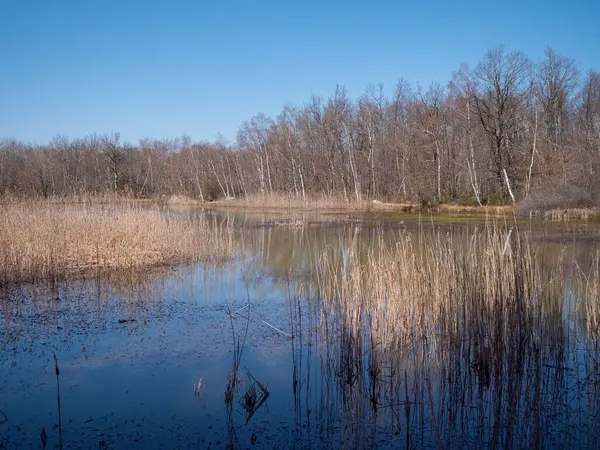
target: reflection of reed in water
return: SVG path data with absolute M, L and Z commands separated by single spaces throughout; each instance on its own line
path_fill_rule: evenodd
M 434 234 L 418 238 L 402 235 L 395 246 L 364 251 L 355 245 L 343 256 L 328 249 L 321 253 L 316 285 L 323 304 L 316 308 L 314 299 L 292 301 L 291 318 L 295 325 L 293 382 L 297 429 L 301 440 L 328 439 L 368 446 L 387 444 L 400 446 L 542 448 L 558 445 L 586 448 L 594 447 L 600 437 L 599 335 L 593 333 L 593 326 L 583 329 L 581 323 L 595 323 L 590 314 L 599 302 L 596 279 L 575 270 L 567 281 L 563 277 L 564 256 L 554 254 L 554 264 L 542 263 L 539 252 L 527 235 L 503 232 L 490 225 L 467 236 L 467 244 L 456 245 L 464 236 Z M 578 288 L 578 308 L 570 308 L 565 294 L 567 283 Z M 319 360 L 319 371 L 307 366 L 312 358 L 304 353 L 316 350 Z

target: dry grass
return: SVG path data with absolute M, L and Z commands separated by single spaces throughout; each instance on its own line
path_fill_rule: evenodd
M 472 365 L 486 371 L 503 371 L 519 358 L 532 355 L 542 347 L 553 353 L 563 348 L 566 334 L 577 332 L 579 322 L 586 323 L 587 338 L 594 339 L 600 338 L 600 253 L 596 253 L 589 273 L 578 268 L 576 261 L 570 263 L 562 254 L 554 255 L 551 261 L 545 259 L 528 234 L 520 234 L 515 227 L 503 231 L 498 225 L 486 225 L 460 235 L 436 233 L 418 236 L 401 234 L 395 246 L 389 247 L 381 241 L 376 250 L 372 248 L 363 249 L 351 246 L 348 253 L 333 255 L 330 248 L 319 257 L 317 287 L 324 301 L 327 321 L 338 320 L 347 340 L 372 342 L 383 354 L 418 355 L 426 349 L 431 358 L 441 360 L 450 352 L 463 354 Z M 574 322 L 565 322 L 564 312 L 570 295 L 575 299 L 577 314 L 568 318 Z M 564 270 L 569 265 L 577 267 L 567 279 Z
M 304 198 L 290 194 L 273 193 L 264 195 L 256 194 L 251 194 L 246 197 L 234 198 L 218 201 L 210 204 L 218 207 L 222 206 L 240 208 L 252 208 L 268 210 L 289 209 L 316 210 L 326 210 L 330 211 L 341 210 L 365 210 L 371 207 L 372 203 L 368 201 L 364 201 L 358 202 L 354 200 L 349 200 L 341 196 L 319 195 L 311 195 Z
M 305 197 L 282 193 L 273 193 L 269 194 L 251 194 L 246 197 L 232 198 L 225 200 L 220 200 L 209 204 L 217 207 L 248 208 L 266 210 L 297 210 L 320 211 L 392 211 L 413 212 L 418 211 L 422 208 L 419 204 L 407 202 L 399 203 L 382 202 L 378 200 L 373 200 L 365 199 L 358 202 L 353 196 L 345 197 L 341 195 L 312 194 Z
M 573 208 L 571 209 L 555 209 L 543 212 L 543 216 L 545 220 L 557 222 L 571 221 L 576 220 L 582 220 L 586 221 L 591 220 L 600 220 L 600 213 L 596 210 L 585 208 Z
M 482 214 L 500 216 L 510 216 L 514 214 L 514 208 L 508 205 L 502 206 L 485 206 L 481 207 L 452 204 L 443 204 L 431 206 L 424 206 L 418 203 L 408 202 L 386 202 L 366 199 L 357 202 L 354 197 L 345 197 L 341 195 L 310 195 L 305 198 L 291 194 L 274 193 L 265 195 L 255 194 L 244 197 L 222 200 L 208 204 L 214 207 L 248 208 L 266 210 L 288 210 L 292 209 L 300 210 L 337 211 L 392 211 L 411 213 L 416 213 L 422 211 L 427 211 L 445 214 L 458 214 L 465 215 Z
M 557 209 L 545 211 L 525 211 L 520 206 L 506 205 L 492 205 L 478 206 L 444 203 L 437 205 L 424 205 L 412 202 L 386 202 L 366 199 L 358 202 L 351 196 L 347 198 L 341 195 L 310 195 L 305 198 L 291 194 L 273 193 L 264 195 L 252 194 L 247 197 L 234 198 L 203 204 L 207 207 L 218 208 L 240 208 L 255 209 L 267 211 L 290 210 L 322 211 L 335 212 L 363 212 L 368 211 L 414 213 L 425 212 L 446 215 L 475 215 L 499 218 L 511 218 L 517 215 L 527 216 L 531 219 L 535 218 L 549 221 L 600 220 L 600 212 L 594 209 L 582 208 Z
M 508 348 L 518 340 L 514 330 L 525 331 L 530 339 L 534 334 L 541 310 L 552 311 L 560 309 L 562 300 L 560 293 L 562 279 L 558 265 L 556 274 L 544 271 L 529 240 L 512 231 L 504 232 L 493 226 L 462 237 L 461 245 L 457 245 L 457 237 L 436 235 L 419 239 L 408 235 L 401 236 L 394 248 L 383 247 L 376 253 L 372 250 L 352 249 L 346 258 L 333 258 L 325 254 L 321 260 L 319 285 L 324 297 L 330 306 L 340 313 L 347 328 L 359 334 L 368 320 L 368 331 L 382 349 L 407 350 L 426 342 L 431 347 L 442 341 L 446 345 L 470 337 L 478 353 L 494 354 L 495 350 Z
M 5 202 L 0 205 L 0 283 L 17 282 L 27 280 L 61 278 L 97 270 L 141 269 L 197 259 L 213 260 L 231 257 L 233 250 L 232 234 L 208 225 L 206 219 L 187 215 L 167 215 L 154 208 L 144 207 L 138 203 L 126 202 L 99 204 L 59 204 L 52 202 L 30 201 L 26 202 Z
M 70 205 L 77 204 L 129 204 L 133 202 L 148 203 L 152 201 L 149 199 L 136 199 L 133 195 L 121 193 L 105 192 L 95 194 L 91 193 L 63 196 L 50 196 L 46 198 L 38 197 L 21 197 L 9 194 L 0 197 L 0 204 L 12 204 L 22 202 L 26 203 L 33 202 L 41 202 L 51 204 L 66 204 Z
M 585 315 L 588 334 L 596 340 L 600 340 L 600 250 L 597 250 L 595 256 L 592 261 L 589 271 L 584 271 L 578 265 L 576 273 L 579 277 L 586 281 L 583 283 L 575 283 L 575 289 L 579 303 L 578 305 Z
M 161 201 L 164 201 L 167 205 L 172 206 L 198 206 L 203 204 L 198 200 L 188 197 L 184 195 L 172 195 L 170 196 L 161 198 Z
M 514 207 L 510 205 L 501 205 L 471 206 L 455 204 L 441 204 L 435 208 L 438 212 L 448 214 L 485 214 L 495 216 L 511 216 L 516 213 Z
M 389 412 L 387 419 L 396 425 L 394 436 L 403 435 L 404 447 L 460 448 L 465 447 L 514 448 L 545 448 L 547 442 L 563 442 L 565 429 L 573 429 L 574 447 L 586 448 L 597 441 L 598 420 L 595 412 L 600 405 L 599 362 L 599 253 L 590 271 L 576 270 L 569 277 L 569 259 L 560 254 L 542 260 L 542 252 L 527 235 L 491 224 L 460 234 L 400 235 L 395 246 L 386 246 L 381 239 L 379 249 L 350 246 L 347 252 L 336 253 L 331 247 L 323 251 L 316 274 L 318 297 L 323 300 L 313 321 L 319 325 L 315 341 L 321 358 L 321 372 L 338 384 L 346 422 L 364 424 Z M 361 429 L 350 440 L 357 440 L 371 431 Z M 571 399 L 567 404 L 563 396 L 568 390 Z

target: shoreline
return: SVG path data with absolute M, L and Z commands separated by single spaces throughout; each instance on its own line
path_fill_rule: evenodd
M 417 214 L 422 213 L 453 216 L 504 217 L 515 217 L 553 221 L 564 221 L 579 220 L 595 222 L 600 220 L 600 209 L 572 207 L 545 209 L 525 209 L 515 205 L 478 205 L 455 203 L 442 203 L 434 205 L 425 205 L 415 202 L 388 202 L 375 199 L 358 201 L 335 196 L 324 196 L 310 197 L 305 200 L 291 196 L 283 195 L 238 197 L 211 201 L 203 201 L 182 195 L 139 198 L 117 195 L 99 195 L 95 196 L 80 195 L 76 196 L 41 198 L 0 197 L 0 206 L 28 203 L 71 205 L 155 205 L 174 208 L 196 207 L 211 210 L 241 210 L 273 212 L 298 211 L 329 213 L 335 214 L 348 212 Z
M 573 220 L 594 221 L 600 221 L 600 210 L 592 208 L 557 208 L 546 210 L 522 210 L 516 205 L 493 205 L 477 206 L 454 203 L 444 203 L 437 205 L 426 206 L 416 203 L 404 202 L 400 203 L 388 202 L 382 202 L 377 200 L 358 202 L 342 202 L 335 204 L 328 202 L 324 204 L 318 201 L 296 201 L 271 203 L 267 200 L 258 202 L 254 200 L 246 201 L 242 199 L 237 200 L 220 200 L 212 202 L 198 202 L 189 204 L 213 210 L 244 210 L 278 212 L 285 211 L 310 211 L 326 213 L 340 213 L 349 212 L 413 214 L 420 213 L 455 216 L 472 216 L 515 217 L 555 221 L 569 221 Z

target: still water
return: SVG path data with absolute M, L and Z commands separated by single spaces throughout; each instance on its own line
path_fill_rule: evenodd
M 363 349 L 355 355 L 360 363 L 351 380 L 340 362 L 349 355 L 340 345 L 343 330 L 335 330 L 336 320 L 323 317 L 319 295 L 308 280 L 315 276 L 315 262 L 326 247 L 343 256 L 351 246 L 371 247 L 394 241 L 400 233 L 452 232 L 476 226 L 478 219 L 457 221 L 395 217 L 297 215 L 291 218 L 237 213 L 212 213 L 206 217 L 216 226 L 235 227 L 241 248 L 234 260 L 214 266 L 200 264 L 172 267 L 135 275 L 106 275 L 49 286 L 27 285 L 3 290 L 0 302 L 0 448 L 42 448 L 42 428 L 50 448 L 67 448 L 533 448 L 600 448 L 600 373 L 598 337 L 587 334 L 584 316 L 569 305 L 577 301 L 570 290 L 564 292 L 565 343 L 556 355 L 551 348 L 523 359 L 520 382 L 486 380 L 461 354 L 447 356 L 444 363 L 415 354 L 405 355 L 394 368 L 387 360 L 373 363 L 375 353 Z M 549 265 L 559 253 L 587 268 L 599 246 L 598 229 L 584 224 L 526 224 L 519 225 L 529 230 Z M 58 389 L 60 394 L 61 425 L 59 430 Z M 325 319 L 329 334 L 322 333 Z M 59 368 L 58 388 L 55 357 Z

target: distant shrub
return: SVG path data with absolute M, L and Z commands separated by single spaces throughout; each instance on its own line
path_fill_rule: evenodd
M 518 206 L 520 211 L 524 212 L 535 211 L 546 211 L 554 209 L 581 208 L 595 208 L 600 207 L 600 181 L 585 179 L 580 182 L 559 187 L 547 186 L 541 187 L 532 192 L 529 197 L 521 201 Z

